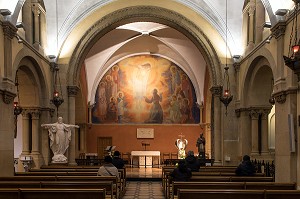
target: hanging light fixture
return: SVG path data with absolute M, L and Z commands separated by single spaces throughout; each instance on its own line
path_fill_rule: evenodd
M 300 41 L 298 41 L 298 19 L 298 15 L 300 0 L 293 0 L 295 4 L 295 8 L 293 14 L 294 14 L 293 18 L 292 27 L 290 38 L 289 49 L 288 58 L 287 56 L 283 56 L 286 67 L 287 66 L 294 71 L 298 78 L 298 83 L 300 80 L 300 51 L 299 53 L 300 47 Z M 293 40 L 294 38 L 294 42 Z
M 227 24 L 227 0 L 226 1 L 226 34 L 225 32 L 226 38 L 225 37 L 226 43 L 226 55 L 225 60 L 226 63 L 224 69 L 224 75 L 222 89 L 222 93 L 220 97 L 220 101 L 225 105 L 226 110 L 225 114 L 227 117 L 227 108 L 231 101 L 232 101 L 233 97 L 230 92 L 230 84 L 228 70 L 229 68 L 227 64 L 227 27 L 228 29 Z
M 16 139 L 17 135 L 17 119 L 18 115 L 20 115 L 21 114 L 23 109 L 22 108 L 19 104 L 20 104 L 19 89 L 18 74 L 18 69 L 16 72 L 15 83 L 15 84 L 17 91 L 17 101 L 14 101 L 14 119 L 15 125 L 14 136 Z
M 60 105 L 64 102 L 61 85 L 59 73 L 59 68 L 57 64 L 53 62 L 54 63 L 51 63 L 53 67 L 54 75 L 53 95 L 53 97 L 50 101 L 56 106 L 57 110 L 57 118 L 58 116 L 58 109 Z M 59 91 L 60 89 L 60 93 Z M 61 94 L 61 98 L 60 96 Z

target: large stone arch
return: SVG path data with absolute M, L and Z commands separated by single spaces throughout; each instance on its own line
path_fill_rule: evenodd
M 241 98 L 240 102 L 242 108 L 246 108 L 249 104 L 247 103 L 249 88 L 250 90 L 250 82 L 253 81 L 255 71 L 258 71 L 260 67 L 266 66 L 270 67 L 270 69 L 272 72 L 273 77 L 275 77 L 276 65 L 276 63 L 272 55 L 269 50 L 265 49 L 261 49 L 260 51 L 252 55 L 253 56 L 248 59 L 248 66 L 243 76 L 242 75 L 241 88 Z M 268 88 L 271 89 L 271 87 Z
M 78 43 L 71 57 L 67 74 L 67 84 L 79 86 L 79 78 L 80 70 L 83 64 L 84 59 L 94 43 L 105 34 L 120 25 L 133 22 L 144 21 L 161 23 L 171 27 L 179 31 L 189 38 L 197 47 L 202 54 L 207 64 L 210 78 L 213 86 L 217 86 L 220 85 L 222 75 L 221 68 L 221 63 L 215 50 L 211 42 L 210 41 L 200 28 L 188 19 L 181 15 L 173 11 L 163 8 L 152 6 L 135 6 L 118 10 L 103 17 L 88 30 L 87 30 Z M 196 93 L 197 99 L 200 93 Z M 195 82 L 197 80 L 190 80 Z
M 28 70 L 31 76 L 36 82 L 38 86 L 38 90 L 39 102 L 40 102 L 39 106 L 44 107 L 50 106 L 48 105 L 50 104 L 45 104 L 45 102 L 49 101 L 50 97 L 50 93 L 49 93 L 51 89 L 50 86 L 50 80 L 46 73 L 41 60 L 38 56 L 31 51 L 24 48 L 20 51 L 19 51 L 14 60 L 13 67 L 13 79 L 15 79 L 16 73 L 18 69 L 22 66 L 25 66 Z

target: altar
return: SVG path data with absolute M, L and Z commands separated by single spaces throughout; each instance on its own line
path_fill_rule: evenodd
M 139 167 L 150 167 L 150 169 L 153 165 L 153 157 L 156 156 L 158 157 L 158 163 L 160 166 L 160 151 L 132 151 L 131 154 L 131 167 L 133 164 L 133 158 L 134 156 L 138 156 L 139 158 Z

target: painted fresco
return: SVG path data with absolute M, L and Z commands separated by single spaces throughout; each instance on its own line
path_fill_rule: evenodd
M 95 105 L 92 110 L 92 122 L 101 124 L 112 123 L 143 124 L 187 124 L 200 123 L 199 110 L 196 106 L 196 98 L 194 88 L 185 72 L 180 69 L 177 65 L 166 59 L 161 57 L 148 55 L 140 55 L 127 58 L 119 62 L 108 70 L 99 83 L 95 97 Z

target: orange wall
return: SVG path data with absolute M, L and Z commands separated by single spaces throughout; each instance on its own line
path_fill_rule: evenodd
M 196 141 L 202 131 L 199 125 L 93 125 L 88 129 L 87 136 L 87 153 L 97 153 L 97 137 L 112 137 L 112 144 L 121 152 L 130 152 L 134 150 L 145 150 L 142 146 L 142 141 L 150 143 L 150 146 L 147 146 L 147 150 L 151 150 L 160 151 L 161 153 L 168 152 L 177 152 L 175 145 L 175 141 L 181 137 L 177 136 L 182 133 L 189 142 L 186 148 L 186 152 L 192 150 L 197 153 Z M 154 128 L 154 139 L 137 139 L 137 128 Z

